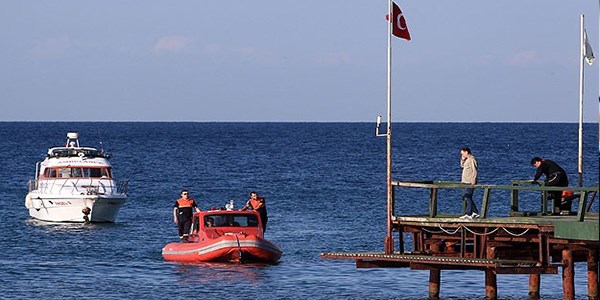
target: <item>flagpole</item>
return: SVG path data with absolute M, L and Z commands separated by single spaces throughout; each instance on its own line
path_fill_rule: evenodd
M 393 254 L 394 248 L 394 243 L 392 235 L 392 224 L 393 202 L 392 179 L 392 145 L 391 124 L 392 120 L 391 109 L 391 56 L 392 50 L 391 45 L 392 27 L 393 23 L 392 20 L 393 16 L 392 11 L 392 0 L 388 0 L 388 14 L 389 18 L 388 27 L 388 40 L 387 63 L 387 138 L 387 186 L 387 235 L 385 241 L 384 249 L 386 254 Z
M 585 50 L 584 23 L 584 14 L 580 14 L 580 67 L 579 102 L 579 119 L 578 142 L 578 185 L 580 188 L 583 184 L 583 104 L 584 68 L 584 54 Z

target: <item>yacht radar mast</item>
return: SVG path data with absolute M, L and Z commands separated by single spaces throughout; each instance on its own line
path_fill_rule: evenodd
M 68 133 L 67 134 L 67 140 L 65 146 L 66 147 L 80 147 L 78 139 L 78 133 L 76 132 L 70 132 Z

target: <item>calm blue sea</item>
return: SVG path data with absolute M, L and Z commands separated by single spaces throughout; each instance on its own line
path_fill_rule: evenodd
M 353 261 L 321 260 L 318 254 L 330 251 L 382 251 L 385 232 L 385 189 L 386 139 L 375 136 L 375 125 L 368 123 L 128 123 L 122 122 L 46 123 L 0 122 L 0 152 L 2 156 L 0 183 L 0 247 L 3 251 L 0 261 L 0 296 L 5 298 L 180 299 L 272 299 L 426 299 L 428 294 L 428 272 L 403 269 L 356 269 Z M 572 184 L 577 182 L 577 124 L 420 123 L 394 124 L 393 179 L 460 180 L 459 151 L 462 146 L 470 146 L 479 161 L 480 183 L 507 184 L 513 179 L 531 179 L 535 169 L 528 164 L 532 156 L 542 156 L 556 161 L 568 171 Z M 79 131 L 82 145 L 101 146 L 112 154 L 115 177 L 130 180 L 128 201 L 121 211 L 115 224 L 48 224 L 30 219 L 24 205 L 28 179 L 34 178 L 35 162 L 42 159 L 48 147 L 63 145 L 67 131 Z M 279 264 L 274 266 L 214 264 L 186 265 L 162 261 L 161 248 L 178 237 L 172 219 L 172 205 L 182 188 L 189 189 L 202 208 L 224 205 L 227 200 L 235 198 L 237 207 L 243 206 L 249 192 L 254 190 L 266 198 L 269 209 L 268 237 L 285 251 Z M 442 271 L 441 295 L 445 299 L 484 299 L 484 273 L 479 271 Z M 584 178 L 586 186 L 598 183 L 598 124 L 585 124 Z M 501 299 L 521 299 L 527 297 L 528 276 L 520 275 L 498 275 L 498 292 Z M 542 275 L 542 295 L 544 299 L 562 299 L 561 275 Z M 426 212 L 428 199 L 401 196 L 398 207 L 399 213 L 413 214 Z M 576 270 L 576 294 L 579 299 L 587 299 L 586 266 L 578 263 Z M 502 215 L 507 199 L 494 199 L 492 210 Z M 459 198 L 443 200 L 447 209 L 459 211 Z

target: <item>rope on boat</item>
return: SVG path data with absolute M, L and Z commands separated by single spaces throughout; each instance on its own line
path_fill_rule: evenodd
M 234 234 L 234 236 L 235 236 L 238 247 L 238 256 L 240 261 L 242 260 L 242 256 L 241 245 L 237 234 Z

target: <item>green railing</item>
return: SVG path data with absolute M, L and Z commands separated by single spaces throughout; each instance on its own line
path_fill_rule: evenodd
M 532 213 L 539 215 L 548 215 L 554 213 L 548 210 L 548 192 L 557 191 L 570 190 L 577 194 L 580 194 L 577 212 L 577 220 L 581 222 L 584 220 L 586 213 L 590 211 L 594 199 L 599 189 L 598 186 L 592 187 L 552 187 L 546 186 L 542 183 L 534 182 L 531 180 L 514 180 L 511 185 L 486 185 L 482 184 L 474 185 L 463 184 L 459 182 L 437 181 L 393 181 L 391 186 L 402 188 L 424 188 L 430 190 L 429 197 L 429 217 L 434 218 L 438 216 L 438 194 L 440 189 L 458 189 L 473 188 L 479 190 L 483 190 L 483 198 L 480 213 L 480 217 L 484 219 L 488 217 L 490 198 L 492 191 L 501 190 L 510 191 L 510 208 L 508 212 L 509 215 L 525 215 L 526 212 L 519 212 L 519 192 L 527 191 L 540 192 L 540 210 Z M 560 201 L 560 199 L 552 199 L 552 209 L 556 201 Z M 463 202 L 463 211 L 465 205 Z

